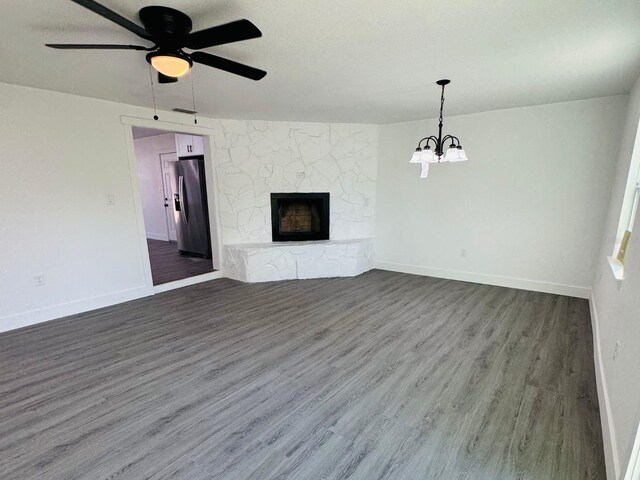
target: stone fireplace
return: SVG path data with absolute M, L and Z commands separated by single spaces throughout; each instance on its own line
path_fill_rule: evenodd
M 344 239 L 330 239 L 330 228 L 329 193 L 271 193 L 271 214 L 272 242 L 229 244 L 224 246 L 225 274 L 231 278 L 246 282 L 260 282 L 295 279 L 354 276 L 370 270 L 373 265 L 373 239 L 369 237 Z
M 272 241 L 294 241 L 329 240 L 329 193 L 271 193 Z
M 225 120 L 213 120 L 215 135 L 213 159 L 217 178 L 217 195 L 222 243 L 221 270 L 226 277 L 246 282 L 266 282 L 282 280 L 356 276 L 373 268 L 378 144 L 379 131 L 377 125 L 365 125 Z M 273 192 L 319 192 L 313 194 L 271 193 Z

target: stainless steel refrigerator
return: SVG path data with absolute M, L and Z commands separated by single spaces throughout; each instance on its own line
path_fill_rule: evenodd
M 176 233 L 178 248 L 181 254 L 193 255 L 211 259 L 211 244 L 204 164 L 204 156 L 195 156 L 193 157 L 183 157 L 174 163 L 176 181 L 174 199 L 174 214 L 176 222 Z

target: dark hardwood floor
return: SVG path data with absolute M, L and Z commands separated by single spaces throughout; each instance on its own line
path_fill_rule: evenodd
M 592 338 L 587 300 L 373 270 L 359 277 L 247 284 L 221 279 L 0 335 L 0 479 L 322 479 L 567 480 L 604 479 L 603 451 L 593 365 Z
M 166 283 L 207 273 L 214 271 L 211 259 L 206 259 L 179 254 L 177 243 L 150 239 L 147 239 L 153 282 L 154 285 Z

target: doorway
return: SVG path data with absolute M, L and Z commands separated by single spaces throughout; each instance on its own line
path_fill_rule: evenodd
M 132 129 L 145 232 L 153 285 L 156 286 L 214 272 L 211 242 L 211 223 L 209 219 L 209 209 L 202 137 L 155 129 L 134 127 Z

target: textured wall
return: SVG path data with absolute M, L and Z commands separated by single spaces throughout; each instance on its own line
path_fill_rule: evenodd
M 374 214 L 376 186 L 378 127 L 373 125 L 303 123 L 224 120 L 215 120 L 215 154 L 214 159 L 218 184 L 218 198 L 224 244 L 271 242 L 270 192 L 331 192 L 331 239 L 350 239 L 374 236 L 375 222 Z

